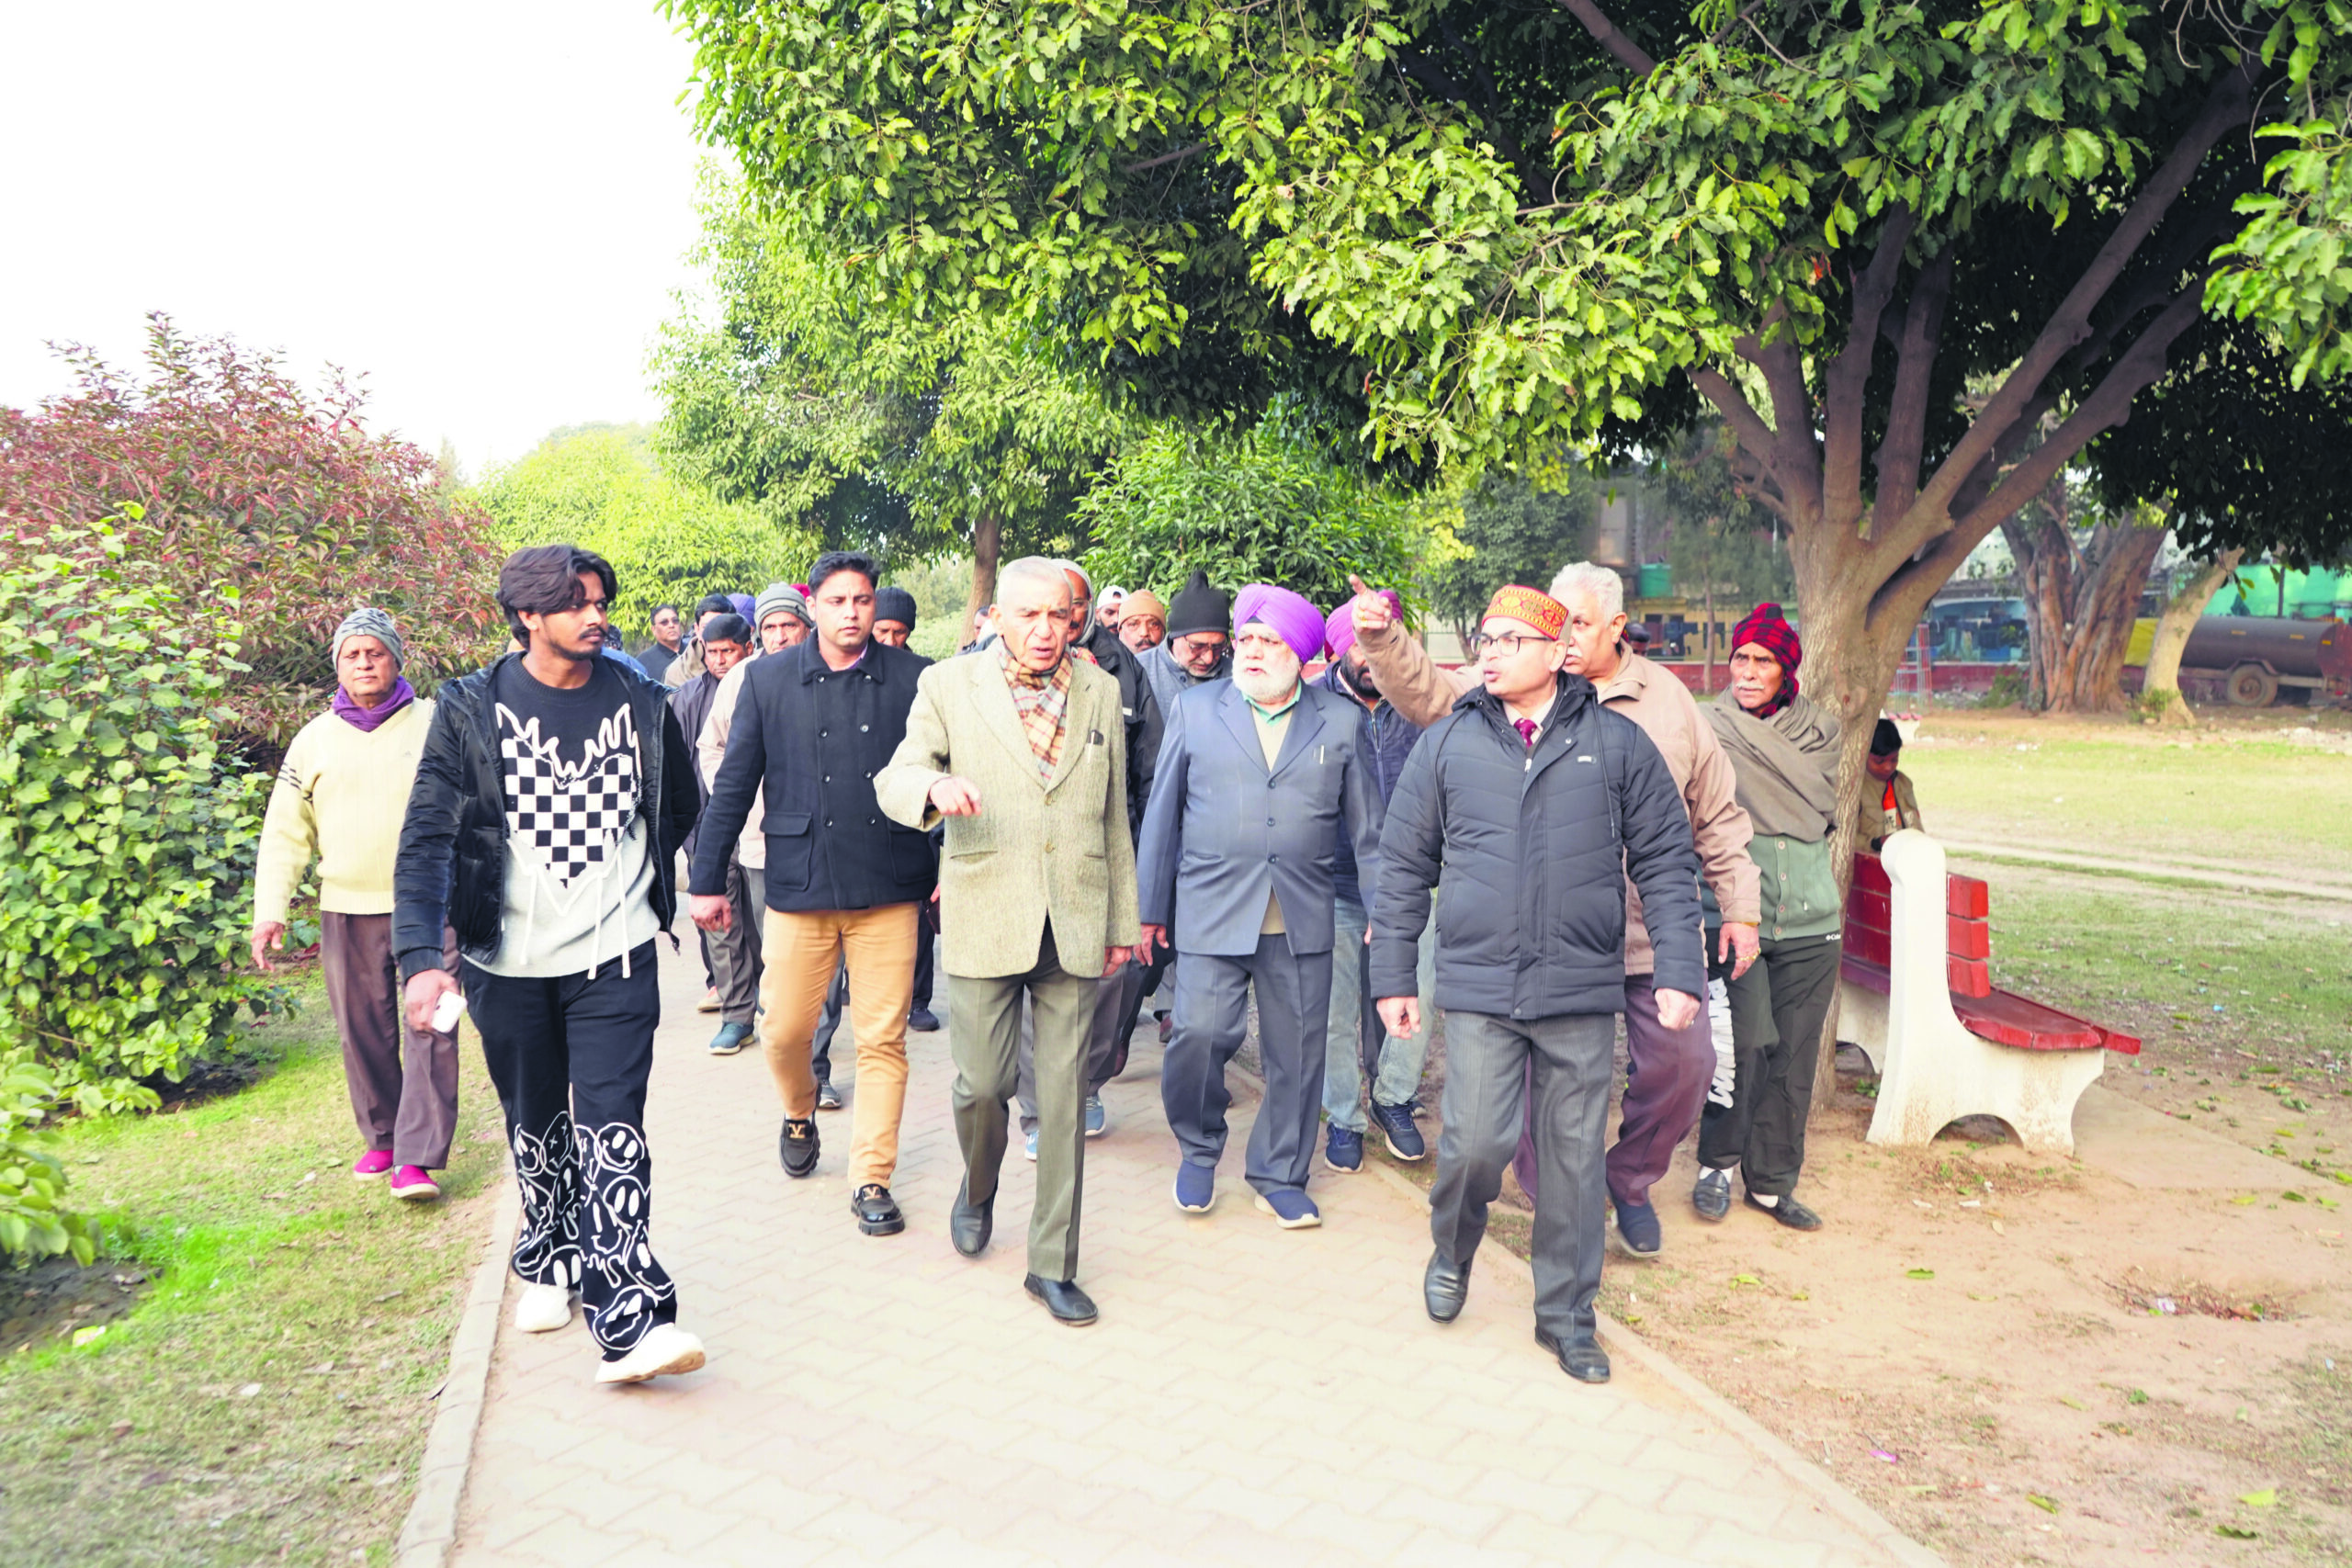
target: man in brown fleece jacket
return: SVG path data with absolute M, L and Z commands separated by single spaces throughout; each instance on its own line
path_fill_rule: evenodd
M 1743 972 L 1758 953 L 1758 874 L 1747 851 L 1752 827 L 1736 800 L 1733 771 L 1695 700 L 1679 678 L 1631 651 L 1623 640 L 1623 579 L 1606 568 L 1580 561 L 1561 569 L 1550 594 L 1569 609 L 1565 669 L 1592 681 L 1603 703 L 1637 723 L 1659 750 L 1683 798 L 1709 890 L 1722 913 L 1721 955 Z M 1687 1029 L 1662 1030 L 1652 996 L 1653 954 L 1637 893 L 1627 884 L 1626 1004 L 1629 1068 L 1619 1140 L 1607 1156 L 1607 1178 L 1622 1243 L 1636 1256 L 1655 1256 L 1662 1247 L 1661 1227 L 1647 1194 L 1668 1168 L 1674 1148 L 1695 1126 L 1716 1062 L 1705 1009 Z M 1352 578 L 1357 637 L 1383 693 L 1405 718 L 1426 727 L 1448 712 L 1457 697 L 1479 685 L 1476 670 L 1444 671 L 1398 623 L 1390 604 Z M 1513 1169 L 1532 1198 L 1537 1177 L 1531 1142 L 1523 1136 Z

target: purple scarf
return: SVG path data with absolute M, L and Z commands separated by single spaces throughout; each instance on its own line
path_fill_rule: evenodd
M 413 688 L 404 676 L 397 679 L 394 686 L 380 704 L 373 708 L 361 707 L 339 685 L 332 701 L 332 712 L 364 733 L 372 732 L 417 698 Z

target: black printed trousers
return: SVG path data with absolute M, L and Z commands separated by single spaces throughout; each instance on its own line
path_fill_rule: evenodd
M 608 1360 L 625 1355 L 653 1325 L 675 1320 L 675 1286 L 652 1255 L 650 1241 L 650 1161 L 643 1124 L 644 1101 L 660 1007 L 654 944 L 648 941 L 621 962 L 608 960 L 588 974 L 548 978 L 498 976 L 468 963 L 462 967 L 466 997 L 505 1117 L 525 1219 L 511 1258 L 514 1273 L 529 1282 L 578 1290 L 592 1335 Z

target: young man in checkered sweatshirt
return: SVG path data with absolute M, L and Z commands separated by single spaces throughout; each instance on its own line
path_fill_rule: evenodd
M 576 1292 L 604 1358 L 597 1381 L 621 1383 L 701 1367 L 703 1346 L 675 1324 L 675 1288 L 650 1249 L 650 1159 L 642 1116 L 659 1005 L 654 938 L 671 927 L 677 897 L 667 868 L 695 822 L 698 804 L 690 755 L 663 687 L 602 654 L 617 581 L 606 561 L 567 544 L 518 550 L 503 568 L 497 597 L 523 649 L 442 688 L 410 799 L 395 870 L 394 934 L 411 1021 L 420 1027 L 459 982 L 438 965 L 444 917 L 458 934 L 463 987 L 506 1119 L 526 1220 L 511 1264 L 526 1283 L 515 1326 L 537 1333 L 564 1326 Z

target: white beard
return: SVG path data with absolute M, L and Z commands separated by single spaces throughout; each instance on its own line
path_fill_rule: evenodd
M 1232 675 L 1233 682 L 1250 699 L 1265 707 L 1276 706 L 1288 698 L 1297 683 L 1302 666 L 1295 657 L 1285 649 L 1278 661 L 1282 667 L 1261 675 L 1250 674 L 1237 667 Z

